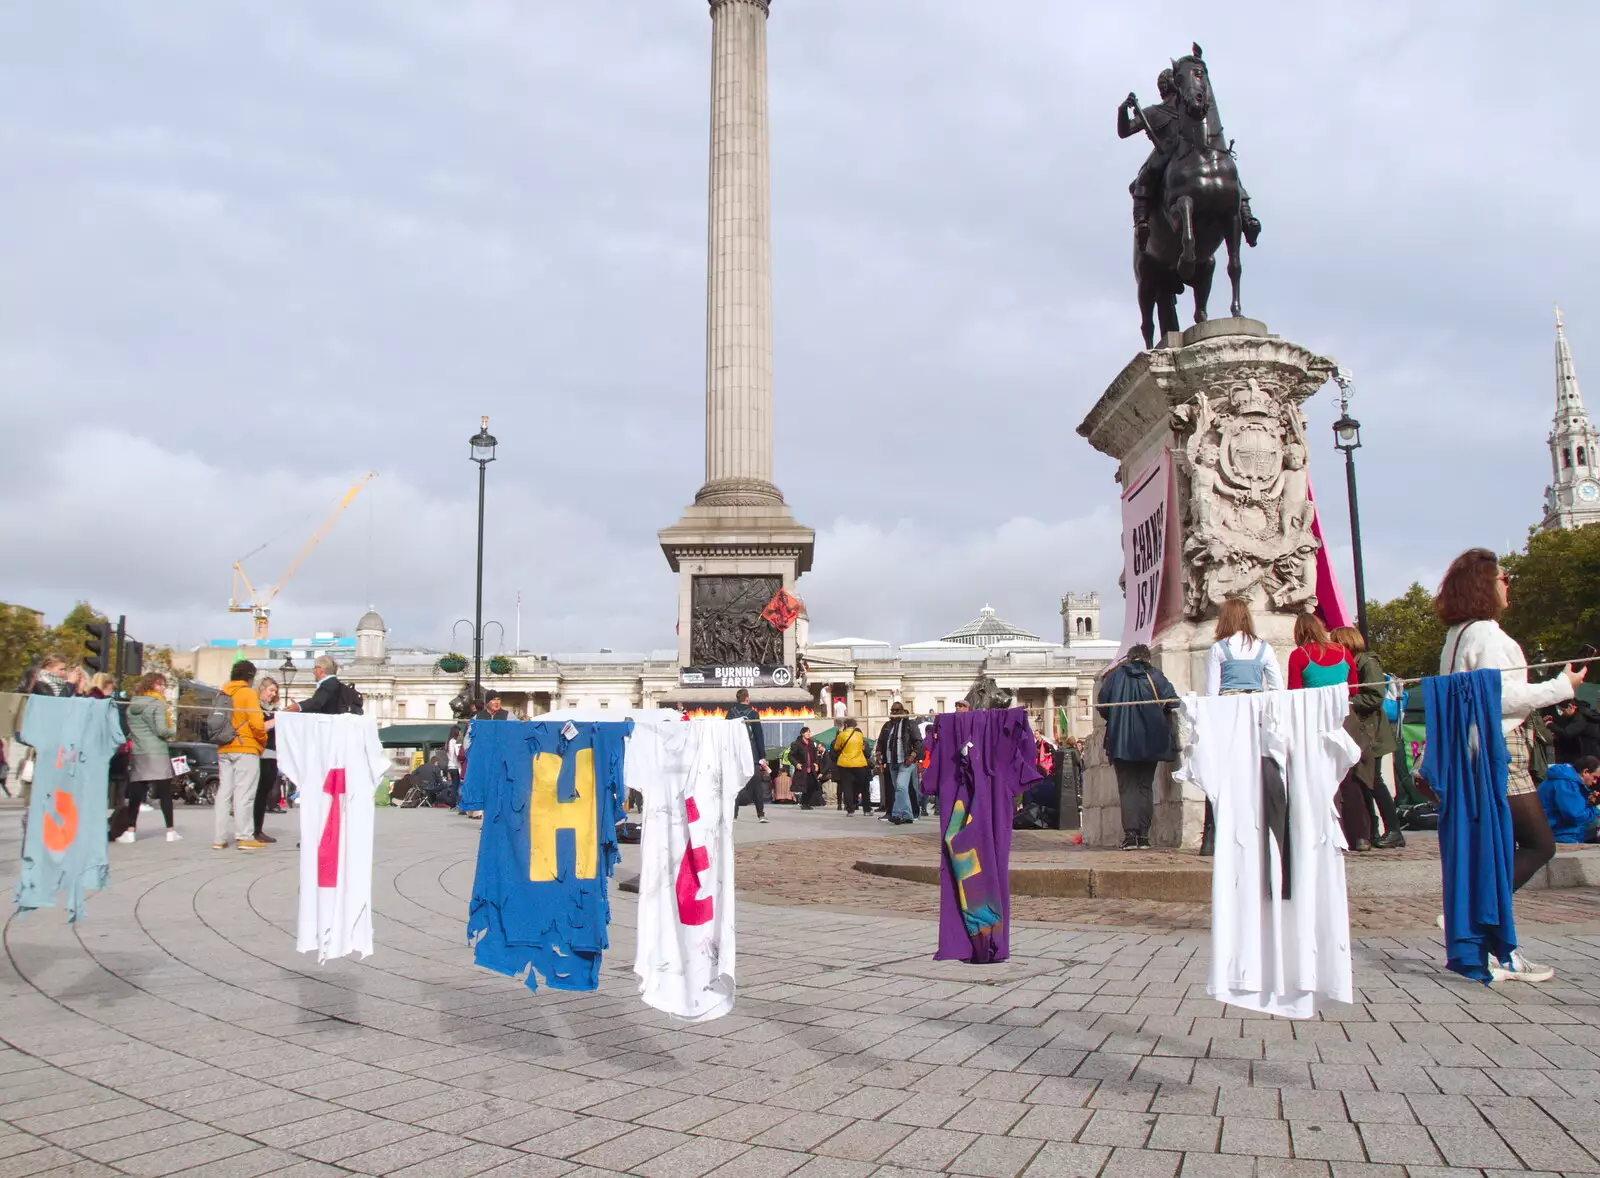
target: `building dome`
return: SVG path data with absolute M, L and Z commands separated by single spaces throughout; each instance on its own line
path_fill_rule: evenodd
M 986 604 L 977 617 L 943 637 L 942 641 L 957 643 L 970 646 L 985 647 L 1008 641 L 1040 641 L 1038 636 L 996 617 L 994 610 Z
M 386 626 L 380 615 L 370 607 L 358 621 L 356 629 L 356 658 L 359 663 L 382 663 L 386 661 Z

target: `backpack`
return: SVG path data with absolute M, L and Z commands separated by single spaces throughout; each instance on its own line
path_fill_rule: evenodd
M 340 701 L 344 714 L 363 715 L 364 703 L 364 697 L 358 690 L 348 683 L 340 680 Z
M 219 747 L 231 743 L 237 734 L 237 730 L 233 722 L 233 698 L 224 692 L 218 692 L 210 708 L 203 717 L 201 727 L 201 737 L 205 742 Z

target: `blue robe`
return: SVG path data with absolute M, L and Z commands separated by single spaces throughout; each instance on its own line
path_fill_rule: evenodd
M 607 884 L 619 856 L 615 827 L 623 812 L 625 743 L 633 722 L 586 723 L 474 721 L 466 776 L 483 817 L 467 933 L 478 965 L 524 980 L 535 991 L 540 975 L 551 989 L 596 990 L 609 919 Z
M 1489 955 L 1505 961 L 1517 944 L 1512 901 L 1514 838 L 1506 794 L 1509 759 L 1501 721 L 1501 672 L 1482 670 L 1423 679 L 1422 687 L 1427 716 L 1426 752 L 1421 772 L 1440 798 L 1438 837 L 1440 846 L 1448 968 L 1487 984 Z

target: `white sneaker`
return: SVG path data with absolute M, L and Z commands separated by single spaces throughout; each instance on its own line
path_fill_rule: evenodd
M 1442 911 L 1436 918 L 1436 926 L 1441 930 L 1445 930 L 1446 926 L 1445 915 Z
M 1530 961 L 1524 957 L 1519 948 L 1512 951 L 1509 962 L 1503 964 L 1492 959 L 1488 962 L 1492 981 L 1513 980 L 1534 983 L 1546 982 L 1554 978 L 1554 971 L 1551 967 Z
M 117 837 L 114 841 L 125 844 L 131 844 L 136 842 L 136 834 L 133 829 L 129 829 Z
M 173 828 L 166 831 L 166 841 L 171 842 L 181 841 L 183 836 Z

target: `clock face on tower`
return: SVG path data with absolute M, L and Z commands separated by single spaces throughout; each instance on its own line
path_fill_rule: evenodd
M 1578 488 L 1578 495 L 1585 503 L 1593 503 L 1600 498 L 1600 486 L 1591 481 L 1583 481 Z

